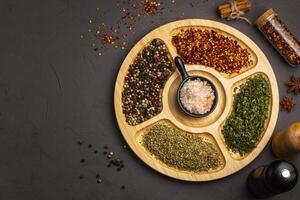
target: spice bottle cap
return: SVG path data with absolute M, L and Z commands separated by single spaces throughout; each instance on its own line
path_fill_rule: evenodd
M 297 168 L 291 163 L 286 161 L 280 160 L 276 160 L 269 166 L 266 172 L 266 183 L 268 187 L 268 188 L 272 193 L 277 194 L 289 191 L 290 190 L 297 184 L 298 176 Z
M 273 9 L 271 8 L 269 9 L 262 14 L 256 21 L 255 23 L 258 28 L 260 28 L 268 21 L 270 17 L 275 15 L 275 13 Z

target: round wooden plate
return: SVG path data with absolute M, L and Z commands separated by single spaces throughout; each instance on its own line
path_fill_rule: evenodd
M 279 99 L 278 88 L 275 76 L 271 66 L 263 52 L 259 49 L 257 45 L 245 35 L 237 30 L 227 25 L 215 21 L 198 19 L 189 19 L 174 22 L 161 26 L 148 34 L 137 43 L 128 54 L 121 67 L 115 85 L 114 99 L 115 113 L 121 131 L 126 141 L 139 158 L 152 168 L 168 176 L 178 179 L 189 181 L 207 181 L 222 178 L 234 173 L 240 170 L 256 158 L 264 148 L 270 139 L 277 120 L 279 108 Z M 176 70 L 167 81 L 163 90 L 162 97 L 163 108 L 161 113 L 150 119 L 138 125 L 134 126 L 128 125 L 122 112 L 122 105 L 121 96 L 123 88 L 123 82 L 129 66 L 134 60 L 138 52 L 139 52 L 155 38 L 161 39 L 166 44 L 171 56 L 175 58 L 177 55 L 175 47 L 171 43 L 172 36 L 181 29 L 190 27 L 195 27 L 203 29 L 214 29 L 231 38 L 237 40 L 241 46 L 248 49 L 254 62 L 253 65 L 237 74 L 230 76 L 220 73 L 211 68 L 199 65 L 187 65 L 187 69 L 190 74 L 203 76 L 214 82 L 219 94 L 219 101 L 215 111 L 206 117 L 198 119 L 189 117 L 179 110 L 176 104 L 176 91 L 181 79 L 179 72 Z M 265 126 L 265 131 L 257 147 L 250 153 L 243 157 L 238 156 L 227 149 L 221 131 L 224 122 L 231 112 L 233 97 L 233 89 L 250 77 L 260 73 L 265 76 L 268 80 L 272 89 L 272 92 L 269 116 Z M 169 122 L 178 128 L 194 134 L 198 134 L 215 144 L 219 150 L 224 163 L 220 168 L 211 171 L 198 173 L 186 171 L 182 171 L 169 167 L 150 154 L 141 144 L 141 137 L 144 131 L 158 121 Z

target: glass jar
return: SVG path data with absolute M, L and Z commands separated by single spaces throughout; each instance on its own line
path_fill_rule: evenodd
M 275 13 L 273 9 L 269 9 L 258 18 L 256 22 L 256 25 L 258 28 L 264 35 L 272 44 L 285 59 L 291 66 L 300 67 L 300 44 L 298 40 L 296 38 L 287 28 L 283 22 L 282 22 L 277 13 Z

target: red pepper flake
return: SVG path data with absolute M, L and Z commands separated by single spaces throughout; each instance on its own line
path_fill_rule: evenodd
M 154 15 L 160 6 L 161 4 L 159 2 L 147 0 L 142 0 L 141 3 L 142 3 L 147 14 Z
M 92 43 L 92 48 L 99 56 L 109 47 L 114 48 L 119 48 L 123 50 L 125 49 L 127 43 L 126 40 L 128 36 L 134 34 L 135 24 L 138 20 L 143 18 L 143 17 L 156 15 L 157 14 L 161 14 L 164 9 L 159 1 L 143 0 L 136 1 L 132 0 L 128 0 L 115 4 L 120 11 L 121 15 L 119 19 L 117 19 L 117 26 L 111 26 L 103 21 L 97 22 L 97 18 L 91 17 L 87 19 L 88 25 L 87 33 L 92 33 L 84 37 L 82 33 L 80 36 L 81 39 L 86 38 L 90 39 Z M 97 13 L 102 11 L 98 8 L 97 9 Z M 100 50 L 102 53 L 99 53 Z

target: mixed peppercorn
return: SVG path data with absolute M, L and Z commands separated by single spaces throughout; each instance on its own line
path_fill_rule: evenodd
M 248 79 L 245 83 L 234 89 L 235 91 L 233 105 L 233 109 L 230 115 L 226 121 L 222 130 L 223 135 L 228 148 L 233 152 L 243 156 L 251 152 L 257 145 L 262 136 L 262 134 L 265 128 L 265 123 L 268 118 L 269 114 L 270 99 L 271 95 L 270 86 L 267 80 L 261 75 L 257 75 L 253 77 Z
M 154 39 L 151 43 L 142 50 L 142 52 L 138 53 L 133 63 L 129 67 L 128 71 L 124 79 L 124 84 L 122 94 L 122 109 L 126 119 L 126 122 L 130 125 L 136 125 L 141 123 L 147 120 L 160 113 L 162 109 L 162 91 L 166 81 L 175 69 L 166 46 L 162 41 L 158 39 Z
M 197 172 L 207 171 L 216 169 L 223 165 L 223 161 L 219 152 L 215 145 L 209 141 L 198 135 L 191 134 L 181 130 L 177 128 L 169 122 L 163 121 L 155 124 L 143 133 L 142 145 L 153 155 L 159 160 L 171 167 L 181 170 Z
M 172 37 L 172 43 L 176 48 L 178 53 L 186 64 L 199 64 L 214 68 L 217 72 L 222 72 L 226 74 L 231 75 L 235 73 L 239 73 L 242 68 L 246 68 L 253 65 L 253 61 L 249 52 L 248 49 L 241 47 L 236 40 L 231 39 L 228 37 L 214 30 L 195 28 L 181 29 L 177 34 Z

